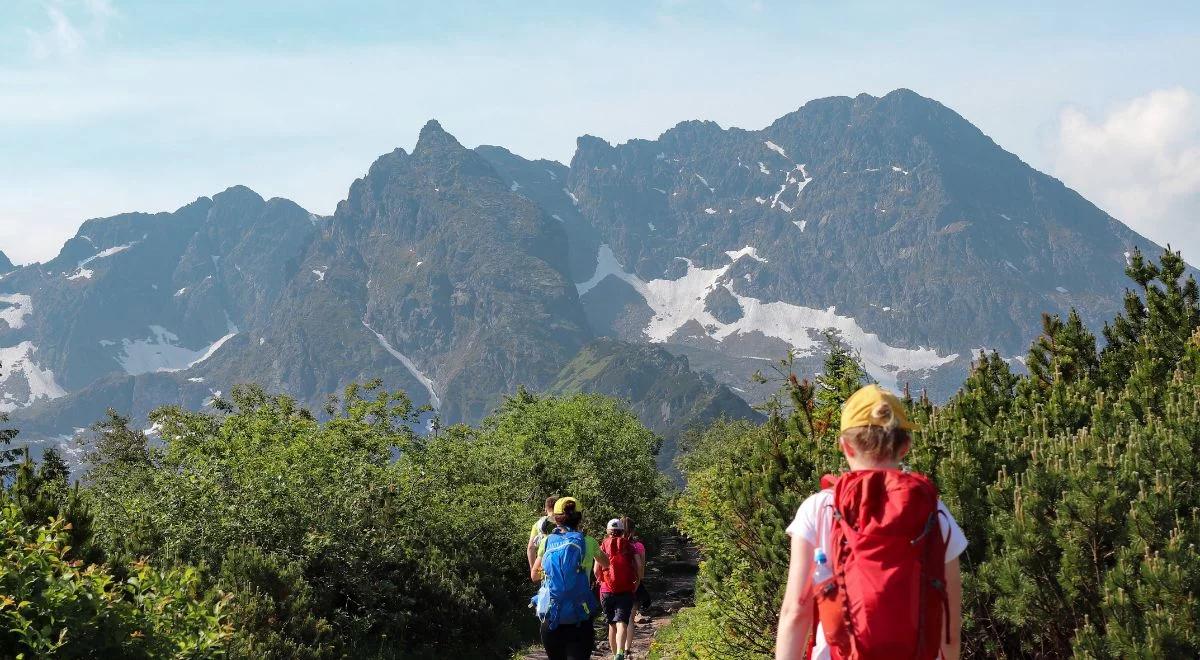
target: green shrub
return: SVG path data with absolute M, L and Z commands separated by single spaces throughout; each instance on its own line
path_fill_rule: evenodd
M 209 658 L 222 656 L 231 630 L 226 609 L 228 599 L 202 589 L 199 572 L 189 567 L 155 570 L 143 562 L 133 566 L 126 581 L 117 581 L 105 567 L 68 559 L 68 526 L 59 518 L 45 525 L 26 524 L 18 507 L 9 503 L 0 509 L 0 648 L 8 654 L 25 657 Z
M 405 395 L 386 393 L 376 384 L 352 388 L 330 409 L 334 417 L 322 422 L 287 398 L 242 385 L 215 412 L 199 413 L 170 408 L 153 413 L 164 442 L 151 447 L 117 415 L 97 426 L 86 479 L 99 542 L 113 558 L 147 554 L 154 565 L 201 564 L 212 567 L 217 584 L 235 594 L 233 651 L 239 657 L 498 657 L 532 639 L 535 624 L 527 604 L 533 592 L 524 553 L 529 528 L 548 492 L 573 493 L 583 501 L 589 524 L 601 529 L 606 516 L 629 513 L 651 534 L 667 527 L 666 482 L 654 465 L 658 440 L 619 404 L 601 397 L 538 398 L 521 392 L 478 428 L 455 426 L 421 438 L 411 431 L 419 419 Z
M 1200 408 L 1200 291 L 1177 254 L 1166 253 L 1159 264 L 1148 263 L 1135 251 L 1127 271 L 1138 288 L 1125 294 L 1125 311 L 1105 327 L 1103 351 L 1077 315 L 1047 316 L 1027 358 L 1029 375 L 1017 375 L 998 354 L 980 355 L 962 389 L 942 407 L 923 399 L 910 403 L 920 424 L 907 464 L 931 475 L 971 543 L 964 556 L 964 655 L 973 658 L 1069 657 L 1104 658 L 1200 658 Z M 813 387 L 792 377 L 769 421 L 762 427 L 719 425 L 700 438 L 680 462 L 690 482 L 679 502 L 681 528 L 701 546 L 703 560 L 696 605 L 662 641 L 664 657 L 769 657 L 788 559 L 788 541 L 783 532 L 801 499 L 816 490 L 819 475 L 842 464 L 832 441 L 837 401 L 855 384 L 854 373 L 836 351 Z

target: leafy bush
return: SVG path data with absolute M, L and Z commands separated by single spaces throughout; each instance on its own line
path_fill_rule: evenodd
M 227 599 L 202 589 L 198 571 L 187 567 L 157 570 L 142 562 L 134 566 L 128 579 L 120 583 L 105 567 L 68 559 L 68 526 L 61 518 L 44 525 L 28 525 L 18 507 L 10 503 L 0 508 L 0 647 L 7 654 L 35 657 L 207 658 L 221 656 L 231 630 L 226 612 Z
M 97 426 L 86 479 L 99 542 L 111 557 L 147 555 L 155 565 L 202 564 L 212 568 L 215 583 L 235 594 L 233 652 L 242 657 L 495 657 L 527 641 L 534 629 L 524 548 L 530 526 L 548 492 L 572 493 L 582 500 L 589 522 L 603 524 L 602 516 L 630 513 L 652 531 L 664 528 L 669 513 L 654 458 L 658 440 L 629 413 L 604 397 L 540 398 L 521 392 L 478 428 L 455 426 L 422 438 L 411 431 L 420 418 L 405 395 L 386 393 L 375 383 L 352 388 L 329 408 L 334 417 L 322 422 L 284 396 L 269 396 L 256 387 L 239 386 L 214 414 L 167 408 L 152 414 L 163 441 L 151 446 L 116 415 Z

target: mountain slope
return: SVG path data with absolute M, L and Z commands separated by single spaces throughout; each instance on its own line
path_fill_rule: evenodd
M 314 228 L 310 214 L 286 199 L 265 201 L 247 188 L 235 187 L 210 198 L 202 198 L 172 213 L 126 215 L 87 221 L 52 261 L 20 268 L 0 277 L 0 298 L 7 306 L 0 314 L 0 358 L 4 367 L 0 375 L 0 409 L 11 410 L 79 390 L 106 376 L 181 372 L 204 362 L 234 337 L 265 325 L 267 313 Z
M 1074 305 L 1093 325 L 1117 311 L 1126 250 L 1158 248 L 1053 179 L 1027 166 L 954 112 L 906 89 L 883 96 L 815 100 L 761 130 L 724 129 L 711 122 L 684 122 L 654 140 L 635 140 L 615 147 L 595 137 L 580 137 L 567 188 L 602 239 L 595 272 L 579 288 L 596 331 L 634 341 L 654 340 L 690 356 L 699 368 L 725 374 L 753 372 L 754 357 L 778 357 L 789 344 L 816 359 L 821 329 L 832 328 L 860 352 L 872 375 L 892 387 L 909 380 L 943 397 L 961 377 L 972 350 L 987 347 L 1022 356 L 1043 311 L 1065 312 Z
M 55 260 L 0 280 L 9 291 L 30 291 L 29 300 L 15 296 L 7 315 L 24 320 L 21 304 L 47 310 L 30 323 L 37 362 L 25 379 L 41 389 L 16 402 L 29 407 L 17 416 L 27 431 L 57 435 L 98 418 L 110 400 L 139 415 L 165 402 L 197 407 L 238 382 L 256 382 L 293 395 L 314 408 L 349 383 L 379 377 L 390 387 L 406 389 L 418 404 L 430 404 L 449 422 L 478 420 L 519 385 L 544 388 L 591 336 L 566 267 L 567 238 L 559 222 L 510 187 L 481 156 L 461 146 L 435 122 L 428 123 L 411 155 L 399 149 L 378 159 L 329 219 L 318 218 L 284 200 L 264 201 L 246 188 L 235 188 L 170 214 L 122 216 L 88 222 Z M 5 359 L 4 374 L 20 381 L 22 362 Z M 7 334 L 18 341 L 28 329 L 16 328 Z
M 674 356 L 657 346 L 628 344 L 610 339 L 599 339 L 585 346 L 573 360 L 565 366 L 548 391 L 557 394 L 598 392 L 625 400 L 643 423 L 664 438 L 664 446 L 659 456 L 660 469 L 673 470 L 672 461 L 677 451 L 679 439 L 683 432 L 704 426 L 720 418 L 761 420 L 762 416 L 724 385 L 719 384 L 710 376 L 691 371 L 687 358 Z
M 0 273 L 0 404 L 31 437 L 59 437 L 100 417 L 110 404 L 141 417 L 164 402 L 198 408 L 242 381 L 289 393 L 314 410 L 348 383 L 377 377 L 437 410 L 445 422 L 477 421 L 520 385 L 556 391 L 599 391 L 629 399 L 645 422 L 672 442 L 685 427 L 723 413 L 739 418 L 772 392 L 749 379 L 764 362 L 796 350 L 802 372 L 820 370 L 825 332 L 832 331 L 859 352 L 871 375 L 889 387 L 908 383 L 942 399 L 960 383 L 973 351 L 987 346 L 1017 362 L 1037 330 L 1040 312 L 1077 308 L 1093 327 L 1119 309 L 1125 251 L 1159 249 L 1056 181 L 1022 163 L 953 111 L 905 89 L 884 96 L 817 99 L 760 130 L 725 129 L 711 122 L 685 121 L 659 137 L 616 145 L 584 135 L 570 166 L 520 157 L 500 147 L 464 148 L 435 121 L 425 126 L 412 153 L 399 149 L 379 157 L 327 219 L 238 186 L 170 212 L 88 220 L 53 260 Z

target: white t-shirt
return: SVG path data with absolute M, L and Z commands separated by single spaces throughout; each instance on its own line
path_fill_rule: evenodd
M 822 547 L 827 557 L 832 557 L 833 489 L 825 489 L 809 497 L 801 504 L 794 519 L 786 530 L 789 536 L 799 536 L 815 547 Z M 966 549 L 968 542 L 963 532 L 940 498 L 938 503 L 939 517 L 939 525 L 946 541 L 945 561 L 949 563 L 955 559 Z M 822 630 L 818 623 L 813 660 L 829 660 L 830 652 Z

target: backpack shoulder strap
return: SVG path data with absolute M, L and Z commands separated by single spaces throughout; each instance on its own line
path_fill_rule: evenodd
M 820 487 L 822 490 L 835 488 L 836 484 L 839 479 L 839 475 L 829 474 L 824 474 L 820 480 Z

